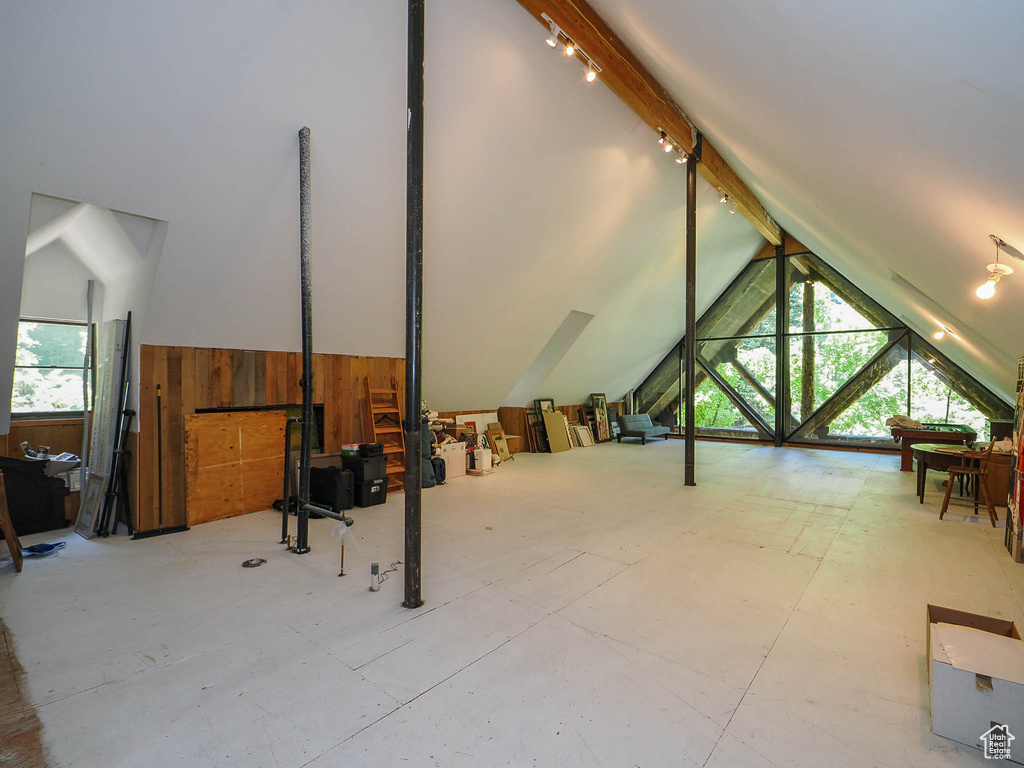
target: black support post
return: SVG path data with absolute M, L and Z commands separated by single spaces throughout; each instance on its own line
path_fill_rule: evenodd
M 403 607 L 417 608 L 423 605 L 421 595 L 421 513 L 422 451 L 420 414 L 422 394 L 422 282 L 423 187 L 424 42 L 424 0 L 408 0 L 407 153 L 406 351 L 405 454 L 404 490 L 405 502 L 405 585 Z
M 775 247 L 776 277 L 776 327 L 775 331 L 776 349 L 776 397 L 774 443 L 775 447 L 781 447 L 790 428 L 788 421 L 789 405 L 787 371 L 788 347 L 785 335 L 788 321 L 788 306 L 786 286 L 786 263 L 783 244 Z
M 685 273 L 685 344 L 684 361 L 685 379 L 684 386 L 686 394 L 684 436 L 684 485 L 695 486 L 695 419 L 696 329 L 696 181 L 696 166 L 699 158 L 693 157 L 687 166 Z
M 311 445 L 311 431 L 313 427 L 312 378 L 313 378 L 310 231 L 311 227 L 310 174 L 310 128 L 304 127 L 299 131 L 300 163 L 300 237 L 302 355 L 303 369 L 301 382 L 302 392 L 302 407 L 301 440 L 298 485 L 297 535 L 294 550 L 297 554 L 304 554 L 310 551 L 308 540 L 309 511 L 304 507 L 309 500 L 309 465 Z M 287 514 L 288 497 L 282 500 Z

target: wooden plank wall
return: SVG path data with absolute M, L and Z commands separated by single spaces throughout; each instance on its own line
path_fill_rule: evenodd
M 185 498 L 185 416 L 206 409 L 300 405 L 301 353 L 143 345 L 140 354 L 140 404 L 137 461 L 136 525 L 141 531 L 157 528 L 157 463 L 156 388 L 161 386 L 161 426 L 163 434 L 163 526 L 186 525 Z M 324 451 L 337 452 L 343 443 L 363 441 L 361 417 L 363 378 L 369 376 L 373 387 L 388 387 L 394 378 L 399 389 L 400 401 L 404 402 L 404 359 L 318 354 L 314 356 L 314 402 L 324 404 Z
M 0 437 L 0 455 L 20 458 L 23 454 L 20 447 L 21 442 L 27 440 L 35 449 L 40 445 L 49 445 L 51 455 L 57 455 L 64 452 L 69 452 L 77 455 L 81 453 L 83 429 L 83 420 L 79 418 L 63 419 L 31 420 L 22 421 L 12 420 L 10 427 L 10 433 Z

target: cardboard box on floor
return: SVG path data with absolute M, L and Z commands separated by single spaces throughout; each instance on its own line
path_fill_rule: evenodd
M 466 475 L 467 462 L 466 457 L 466 442 L 457 442 L 439 446 L 437 452 L 440 457 L 444 459 L 446 466 L 446 481 L 456 477 L 462 477 Z
M 1009 743 L 1011 762 L 1024 765 L 1024 643 L 1015 622 L 931 605 L 927 605 L 927 656 L 929 667 L 930 700 L 933 732 L 962 744 L 984 750 L 993 737 L 988 735 L 1002 726 L 1014 737 Z

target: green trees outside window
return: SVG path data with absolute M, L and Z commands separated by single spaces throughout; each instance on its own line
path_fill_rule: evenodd
M 812 253 L 752 262 L 697 323 L 695 422 L 699 435 L 755 439 L 773 439 L 780 424 L 785 442 L 893 447 L 885 419 L 904 413 L 922 422 L 968 424 L 985 440 L 987 418 L 1010 418 L 1011 407 L 946 358 L 932 346 Z M 636 391 L 638 409 L 679 431 L 686 395 L 681 389 L 683 344 L 682 340 Z M 783 286 L 785 329 L 781 337 L 776 335 L 777 269 L 786 270 Z M 777 382 L 781 366 L 784 384 Z M 776 361 L 781 348 L 784 360 Z
M 19 325 L 14 374 L 12 414 L 79 412 L 83 411 L 83 366 L 88 333 L 85 324 L 77 324 L 22 320 Z

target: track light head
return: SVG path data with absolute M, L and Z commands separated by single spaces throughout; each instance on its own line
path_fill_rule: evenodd
M 676 157 L 675 162 L 679 164 L 685 164 L 688 160 L 688 156 L 682 152 Z
M 723 204 L 727 203 L 728 201 L 728 197 L 726 193 L 720 187 L 719 191 L 721 195 L 720 198 L 719 202 Z
M 660 138 L 658 139 L 658 143 L 664 145 L 667 140 L 667 136 L 664 130 L 660 131 Z
M 588 83 L 591 83 L 595 81 L 597 77 L 597 71 L 592 63 L 588 66 L 585 78 Z
M 550 30 L 550 34 L 545 41 L 548 46 L 555 49 L 559 44 L 559 35 L 561 31 L 559 27 L 554 22 L 549 20 Z
M 729 210 L 730 215 L 731 214 L 735 214 L 737 210 L 737 205 L 735 201 L 732 201 L 732 204 Z
M 945 331 L 940 329 L 941 330 L 936 331 L 932 336 L 934 340 L 939 341 L 943 339 L 946 335 Z
M 664 152 L 668 153 L 672 152 L 675 148 L 674 144 L 670 141 L 666 141 L 664 145 Z
M 576 52 L 576 47 L 574 43 L 571 39 L 566 38 L 565 50 L 564 50 L 566 57 L 573 57 Z

